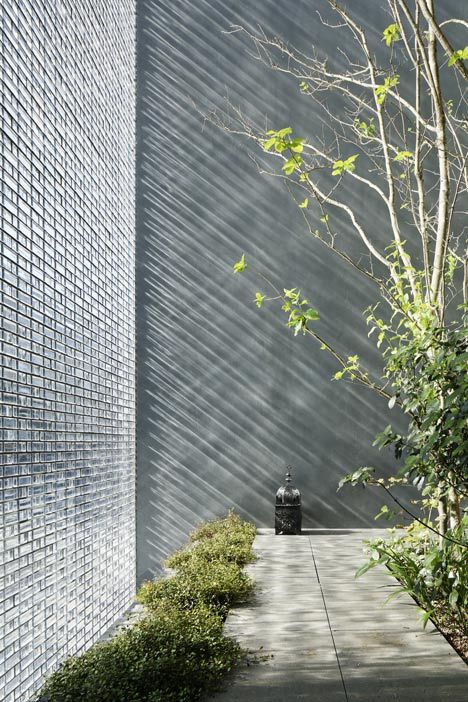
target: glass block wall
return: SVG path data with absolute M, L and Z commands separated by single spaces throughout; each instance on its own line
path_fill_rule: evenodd
M 134 0 L 1 0 L 1 253 L 1 478 L 0 645 L 0 699 L 6 702 L 27 701 L 45 673 L 53 669 L 61 658 L 82 650 L 99 638 L 128 606 L 134 591 L 134 24 Z

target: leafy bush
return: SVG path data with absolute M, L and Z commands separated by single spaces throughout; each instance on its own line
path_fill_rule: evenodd
M 221 534 L 227 536 L 233 543 L 239 540 L 244 540 L 251 544 L 255 538 L 256 530 L 255 526 L 248 522 L 242 520 L 239 516 L 230 511 L 227 516 L 221 519 L 205 522 L 190 534 L 190 540 L 194 542 L 212 538 Z
M 175 576 L 165 579 L 144 583 L 138 594 L 138 600 L 150 609 L 158 608 L 167 601 L 175 603 L 179 607 L 186 609 L 196 607 L 201 603 L 216 609 L 223 617 L 227 612 L 230 606 L 244 599 L 251 591 L 253 587 L 253 581 L 234 563 L 230 563 L 223 560 L 211 560 L 207 566 L 207 560 L 194 558 L 182 564 L 179 572 Z
M 389 541 L 382 539 L 373 540 L 370 544 L 372 550 L 370 559 L 358 572 L 358 576 L 378 564 L 385 564 L 402 586 L 397 592 L 405 591 L 415 599 L 422 609 L 424 624 L 431 618 L 439 627 L 445 627 L 448 622 L 456 622 L 460 631 L 464 636 L 468 636 L 468 518 L 466 515 L 458 528 L 447 532 L 447 536 L 441 548 L 435 534 L 420 524 L 414 523 L 403 536 L 398 536 Z
M 201 605 L 189 611 L 184 611 L 165 602 L 164 609 L 157 609 L 132 627 L 115 636 L 111 641 L 93 646 L 89 651 L 78 657 L 69 658 L 48 680 L 41 691 L 40 701 L 47 702 L 191 702 L 199 698 L 202 692 L 214 687 L 216 683 L 243 656 L 237 642 L 222 636 L 222 620 L 211 610 Z
M 138 600 L 150 609 L 158 608 L 166 601 L 175 602 L 179 607 L 186 608 L 197 607 L 199 603 L 214 608 L 223 618 L 227 613 L 229 607 L 245 598 L 253 589 L 253 582 L 242 570 L 243 566 L 255 558 L 252 548 L 252 543 L 255 536 L 255 527 L 230 512 L 225 518 L 204 523 L 190 535 L 191 544 L 177 552 L 165 561 L 168 567 L 176 569 L 176 575 L 165 579 L 144 583 L 138 594 Z
M 145 617 L 107 642 L 96 644 L 84 654 L 67 659 L 56 672 L 50 676 L 35 699 L 39 702 L 194 702 L 207 692 L 217 688 L 222 677 L 246 655 L 235 641 L 223 636 L 223 621 L 230 605 L 246 597 L 253 587 L 251 579 L 242 572 L 242 565 L 254 558 L 251 548 L 256 528 L 230 513 L 226 518 L 204 524 L 191 536 L 193 545 L 175 555 L 174 565 L 178 571 L 175 576 L 143 584 L 137 598 L 148 608 Z
M 166 560 L 165 565 L 169 568 L 180 569 L 191 562 L 200 560 L 211 561 L 223 561 L 232 562 L 241 567 L 254 560 L 255 556 L 252 550 L 252 542 L 255 535 L 255 526 L 241 520 L 235 515 L 230 514 L 225 519 L 214 522 L 208 522 L 197 529 L 191 536 L 192 546 L 178 551 Z

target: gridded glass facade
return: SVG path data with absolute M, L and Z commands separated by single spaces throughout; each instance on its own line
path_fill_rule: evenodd
M 134 591 L 134 71 L 134 0 L 1 0 L 1 266 L 1 534 L 4 541 L 0 561 L 0 698 L 6 702 L 27 701 L 45 673 L 53 669 L 61 658 L 82 650 L 99 638 L 128 606 Z

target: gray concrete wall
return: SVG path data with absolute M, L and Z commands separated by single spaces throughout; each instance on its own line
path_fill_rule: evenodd
M 337 368 L 332 358 L 317 349 L 308 338 L 292 336 L 278 307 L 259 311 L 251 301 L 261 283 L 232 274 L 232 265 L 243 251 L 281 287 L 299 286 L 322 315 L 316 330 L 331 339 L 343 354 L 358 353 L 377 369 L 379 356 L 368 337 L 361 311 L 376 299 L 376 290 L 306 234 L 301 214 L 278 179 L 259 175 L 244 143 L 204 122 L 200 114 L 222 104 L 226 95 L 251 118 L 278 128 L 289 125 L 304 137 L 320 127 L 314 104 L 299 92 L 297 83 L 251 59 L 241 35 L 221 33 L 232 24 L 259 25 L 306 51 L 315 43 L 335 53 L 340 34 L 324 30 L 314 9 L 327 10 L 325 1 L 249 0 L 139 0 L 139 50 L 137 181 L 139 185 L 137 205 L 137 361 L 138 369 L 137 516 L 138 570 L 141 577 L 157 571 L 162 557 L 182 542 L 195 523 L 222 513 L 232 507 L 262 526 L 272 526 L 274 495 L 288 463 L 292 464 L 303 496 L 305 525 L 331 527 L 370 527 L 381 498 L 360 488 L 335 492 L 341 475 L 355 467 L 372 463 L 387 468 L 393 459 L 370 448 L 374 437 L 394 417 L 384 401 L 363 390 L 329 380 Z M 372 33 L 374 45 L 382 48 L 381 32 L 390 22 L 377 3 L 358 0 L 358 17 Z M 377 241 L 386 235 L 385 215 L 367 198 L 365 191 L 355 193 L 362 220 Z M 353 235 L 345 220 L 341 225 L 347 249 L 358 257 L 362 249 L 349 238 Z

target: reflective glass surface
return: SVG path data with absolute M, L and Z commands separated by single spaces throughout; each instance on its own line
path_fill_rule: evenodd
M 100 637 L 130 603 L 134 589 L 134 4 L 133 0 L 1 0 L 0 9 L 1 75 L 1 159 L 0 402 L 0 533 L 3 543 L 0 552 L 0 699 L 9 702 L 27 701 L 44 674 L 55 668 L 62 658 L 82 650 Z

